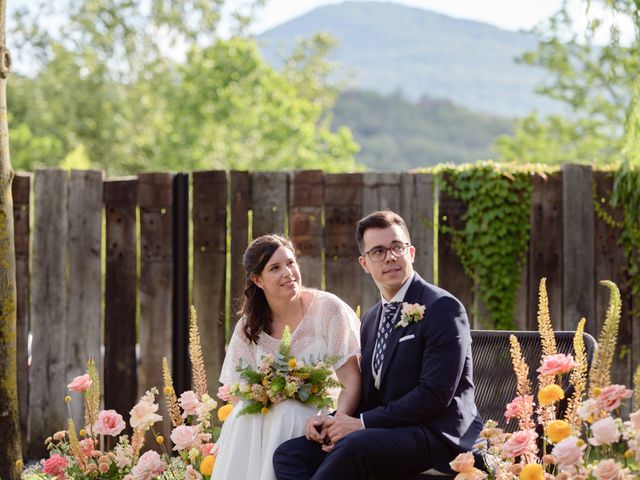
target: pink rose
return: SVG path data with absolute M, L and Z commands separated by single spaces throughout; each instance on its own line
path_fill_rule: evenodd
M 613 384 L 605 387 L 597 398 L 599 405 L 603 408 L 609 411 L 612 411 L 619 407 L 623 399 L 627 399 L 631 397 L 633 393 L 632 390 L 626 388 L 625 386 Z
M 186 468 L 184 475 L 184 480 L 200 480 L 202 479 L 202 475 L 194 469 L 192 465 L 188 465 Z
M 510 420 L 514 418 L 520 418 L 524 414 L 528 414 L 532 413 L 533 397 L 530 395 L 523 396 L 518 396 L 511 402 L 507 406 L 504 415 L 507 420 Z
M 562 440 L 555 445 L 552 451 L 553 457 L 554 455 L 559 466 L 568 467 L 574 466 L 582 460 L 586 444 L 582 442 L 579 442 L 579 439 L 573 436 L 571 436 Z M 580 447 L 578 443 L 583 443 Z
M 43 467 L 43 472 L 49 475 L 56 476 L 56 477 L 64 475 L 64 470 L 68 465 L 69 463 L 67 459 L 61 455 L 55 454 L 48 459 L 44 462 Z
M 536 440 L 538 436 L 536 432 L 533 430 L 528 429 L 514 432 L 505 443 L 502 447 L 502 455 L 506 457 L 513 458 L 520 456 L 533 454 L 537 451 Z
M 131 471 L 134 480 L 151 480 L 162 473 L 165 469 L 167 465 L 161 458 L 157 452 L 150 450 L 143 454 L 139 459 L 137 464 Z
M 221 400 L 225 402 L 229 402 L 231 397 L 229 385 L 222 385 L 222 386 L 218 388 L 218 392 L 217 395 Z
M 126 425 L 121 415 L 114 410 L 104 410 L 99 412 L 97 420 L 93 427 L 95 433 L 104 435 L 117 436 L 123 431 Z
M 190 415 L 197 415 L 198 407 L 200 403 L 195 393 L 189 390 L 182 393 L 178 401 L 180 405 L 184 412 L 182 415 L 183 419 Z
M 467 452 L 458 455 L 453 461 L 449 463 L 451 469 L 456 472 L 461 473 L 471 471 L 474 467 L 474 458 L 472 452 Z
M 88 390 L 92 383 L 89 374 L 85 374 L 80 376 L 75 377 L 71 383 L 67 385 L 67 386 L 70 391 L 79 393 L 84 392 Z
M 620 437 L 620 432 L 617 425 L 612 417 L 610 416 L 592 423 L 591 430 L 593 437 L 588 439 L 592 445 L 596 446 L 614 443 L 618 441 Z
M 620 466 L 612 459 L 602 460 L 596 467 L 593 472 L 597 480 L 623 480 L 625 477 L 623 472 Z
M 131 417 L 130 420 L 130 424 L 134 429 L 141 430 L 147 430 L 155 423 L 162 420 L 161 416 L 155 413 L 158 410 L 159 406 L 151 401 L 143 397 L 133 408 L 130 412 Z
M 559 354 L 548 355 L 543 358 L 542 365 L 536 370 L 543 375 L 556 375 L 568 373 L 575 365 L 574 359 L 571 355 Z
M 629 416 L 631 424 L 635 430 L 640 431 L 640 410 L 637 410 L 637 411 L 630 414 Z
M 206 443 L 202 445 L 201 444 L 200 451 L 203 456 L 211 455 L 215 455 L 217 451 L 218 448 L 216 444 L 212 443 Z
M 182 450 L 196 447 L 197 448 L 201 442 L 199 432 L 199 426 L 190 426 L 182 425 L 175 428 L 172 432 L 170 437 L 174 445 L 173 450 Z

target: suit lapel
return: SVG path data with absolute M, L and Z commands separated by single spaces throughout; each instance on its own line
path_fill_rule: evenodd
M 363 327 L 363 331 L 361 340 L 362 350 L 361 370 L 362 370 L 363 379 L 368 382 L 372 380 L 371 364 L 376 337 L 381 315 L 381 302 L 379 302 L 372 308 L 372 313 L 366 316 L 364 320 L 366 323 Z
M 396 328 L 395 325 L 401 319 L 402 311 L 402 306 L 400 306 L 394 324 L 394 326 L 388 340 L 385 354 L 385 358 L 382 367 L 382 369 L 380 382 L 381 388 L 383 384 L 385 375 L 393 359 L 394 354 L 398 345 L 398 340 L 403 336 L 405 331 L 409 327 L 400 327 Z M 417 273 L 416 273 L 409 288 L 406 293 L 403 302 L 412 303 L 420 303 L 421 279 Z

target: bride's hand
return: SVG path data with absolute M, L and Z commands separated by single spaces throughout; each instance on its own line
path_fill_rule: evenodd
M 305 424 L 305 435 L 307 439 L 311 441 L 315 441 L 322 444 L 323 443 L 326 432 L 324 424 L 325 422 L 325 417 L 320 415 L 316 415 L 308 419 Z

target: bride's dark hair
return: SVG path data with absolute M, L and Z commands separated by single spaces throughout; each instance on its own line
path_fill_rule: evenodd
M 260 333 L 264 331 L 267 335 L 272 333 L 272 315 L 264 293 L 252 280 L 252 275 L 260 275 L 268 262 L 278 248 L 285 247 L 295 254 L 293 244 L 287 237 L 276 234 L 268 234 L 254 239 L 248 247 L 243 256 L 243 266 L 247 274 L 246 287 L 244 291 L 244 301 L 239 313 L 246 318 L 243 330 L 246 337 L 250 342 L 257 343 Z

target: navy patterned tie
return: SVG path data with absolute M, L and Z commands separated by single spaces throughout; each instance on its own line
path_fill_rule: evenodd
M 381 368 L 384 358 L 384 352 L 386 348 L 388 339 L 393 327 L 393 321 L 401 302 L 389 302 L 384 305 L 383 310 L 383 318 L 379 329 L 374 351 L 373 363 L 374 373 L 377 375 Z

